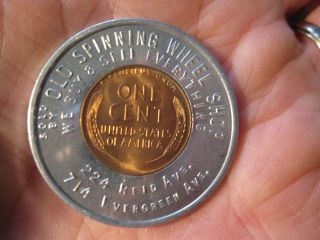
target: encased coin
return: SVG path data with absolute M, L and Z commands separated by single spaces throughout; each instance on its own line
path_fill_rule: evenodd
M 124 226 L 142 226 L 158 224 L 174 219 L 195 207 L 214 191 L 222 180 L 230 164 L 237 140 L 238 122 L 235 100 L 230 86 L 218 62 L 197 41 L 176 28 L 154 21 L 139 19 L 124 19 L 105 22 L 88 28 L 70 38 L 51 57 L 41 72 L 37 81 L 30 101 L 28 117 L 29 140 L 36 163 L 45 179 L 61 198 L 88 216 L 103 222 Z

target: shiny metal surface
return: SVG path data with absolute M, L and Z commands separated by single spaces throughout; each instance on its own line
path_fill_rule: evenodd
M 175 160 L 184 148 L 190 135 L 191 129 L 191 110 L 186 95 L 176 82 L 166 74 L 155 69 L 141 66 L 129 66 L 112 72 L 97 82 L 85 98 L 80 116 L 81 128 L 87 143 L 94 155 L 108 167 L 122 173 L 130 175 L 142 175 L 156 172 Z
M 210 193 L 214 191 L 222 180 L 230 164 L 237 140 L 238 120 L 235 100 L 230 86 L 218 62 L 195 40 L 177 29 L 158 22 L 140 19 L 125 19 L 105 22 L 88 28 L 77 34 L 64 43 L 51 57 L 41 72 L 35 86 L 29 106 L 28 119 L 29 140 L 36 163 L 46 181 L 61 198 L 86 215 L 103 222 L 124 226 L 141 226 L 158 224 L 174 219 L 191 210 L 206 198 Z M 188 98 L 179 102 L 186 109 L 190 108 L 190 134 L 185 140 L 185 145 L 177 155 L 155 170 L 134 174 L 111 167 L 101 161 L 86 143 L 93 140 L 84 138 L 81 128 L 81 121 L 90 111 L 80 109 L 92 108 L 95 104 L 86 107 L 86 96 L 92 97 L 89 93 L 100 80 L 121 69 L 137 67 L 153 69 L 167 75 L 181 90 L 180 99 Z M 160 154 L 149 156 L 141 152 L 134 157 L 143 162 Z M 169 120 L 176 111 L 172 108 L 161 115 Z M 118 160 L 124 159 L 119 150 Z M 164 97 L 174 96 L 164 92 Z M 111 111 L 115 118 L 117 113 Z M 128 91 L 124 89 L 123 96 Z
M 319 49 L 320 49 L 320 27 L 314 24 L 302 21 L 302 22 L 299 23 L 294 27 L 296 31 L 300 33 L 304 36 L 308 38 L 314 42 Z

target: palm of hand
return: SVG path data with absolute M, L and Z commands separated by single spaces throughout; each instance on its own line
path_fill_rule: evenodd
M 0 104 L 1 108 L 0 123 L 0 156 L 1 210 L 1 236 L 10 239 L 227 239 L 255 238 L 298 239 L 315 239 L 320 236 L 319 221 L 320 181 L 320 141 L 320 93 L 319 68 L 313 64 L 310 56 L 303 50 L 285 21 L 284 16 L 287 8 L 294 9 L 304 1 L 295 1 L 285 4 L 278 0 L 222 1 L 196 1 L 190 2 L 154 1 L 116 1 L 112 4 L 101 1 L 46 1 L 35 0 L 27 2 L 14 1 L 2 2 L 0 80 Z M 89 25 L 114 17 L 139 17 L 156 19 L 174 25 L 195 36 L 207 46 L 222 62 L 233 83 L 239 103 L 241 129 L 237 154 L 229 174 L 222 186 L 209 201 L 192 214 L 170 224 L 144 229 L 126 229 L 109 226 L 91 220 L 74 211 L 54 195 L 41 178 L 32 160 L 27 141 L 26 114 L 29 96 L 38 72 L 52 51 L 68 36 Z

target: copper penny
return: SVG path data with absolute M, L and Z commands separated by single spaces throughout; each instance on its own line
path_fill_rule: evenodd
M 81 117 L 81 126 L 82 132 L 90 149 L 98 159 L 109 167 L 125 174 L 136 175 L 148 174 L 156 171 L 170 164 L 184 148 L 190 134 L 191 126 L 191 112 L 190 105 L 185 94 L 179 85 L 170 77 L 166 74 L 153 68 L 142 66 L 132 66 L 117 70 L 109 74 L 96 83 L 88 93 L 82 106 Z

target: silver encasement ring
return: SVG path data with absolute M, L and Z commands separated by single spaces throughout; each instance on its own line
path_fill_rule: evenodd
M 317 46 L 320 50 L 320 27 L 314 24 L 307 22 L 303 21 L 299 23 L 294 27 L 294 29 L 295 31 L 312 40 Z

